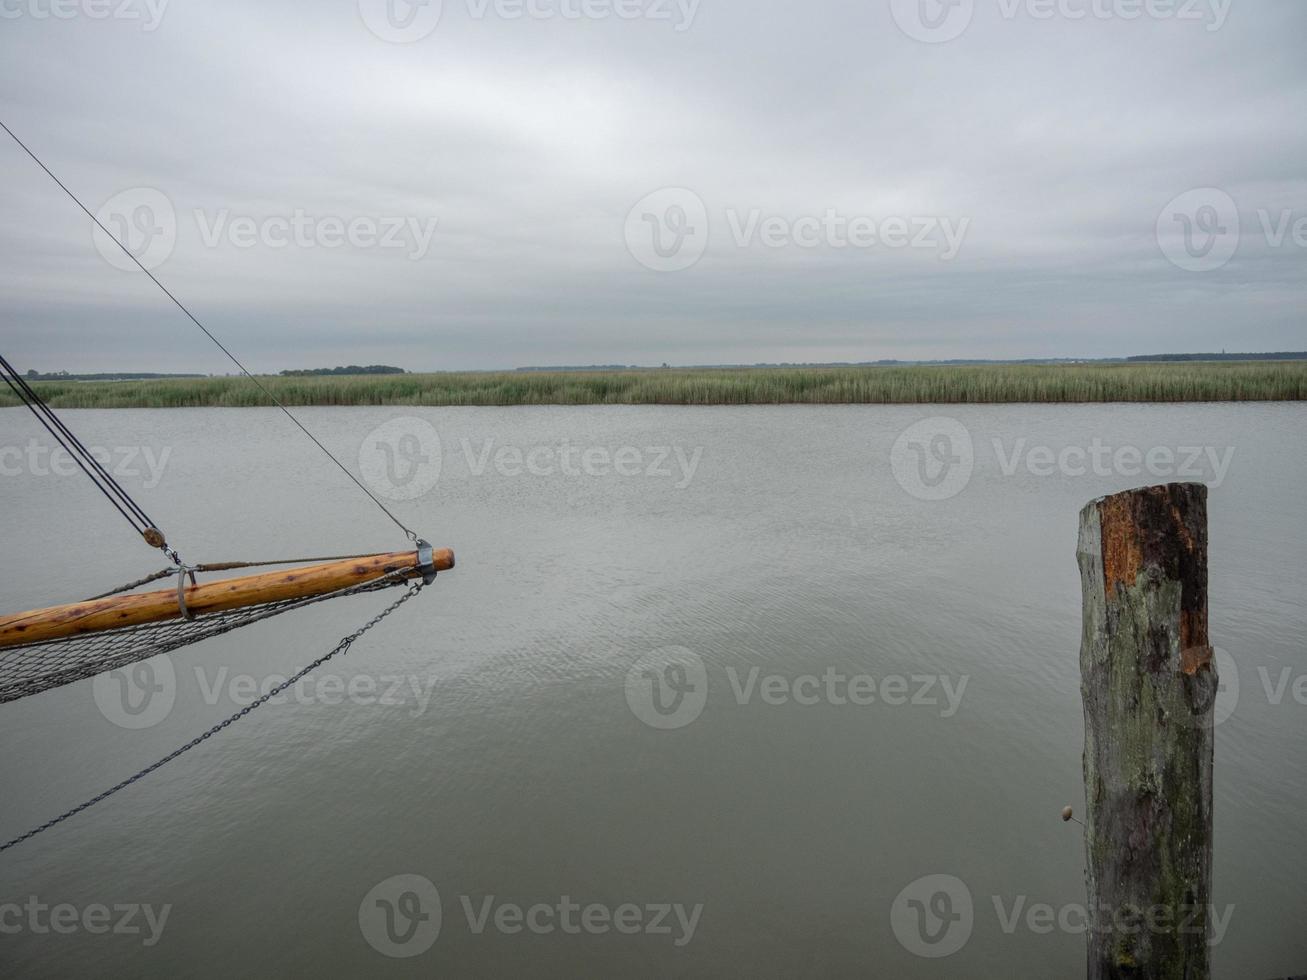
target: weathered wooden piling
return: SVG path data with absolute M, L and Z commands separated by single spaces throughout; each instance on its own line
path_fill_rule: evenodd
M 1209 922 L 1211 910 L 1213 707 L 1218 681 L 1208 638 L 1206 486 L 1174 483 L 1096 499 L 1081 511 L 1078 554 L 1083 589 L 1082 692 L 1085 719 L 1086 871 L 1091 927 L 1088 936 L 1088 977 L 1093 980 L 1113 978 L 1207 980 L 1210 976 Z

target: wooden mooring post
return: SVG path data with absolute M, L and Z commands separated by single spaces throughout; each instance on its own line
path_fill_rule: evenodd
M 1206 486 L 1198 484 L 1174 484 L 1130 491 L 1092 501 L 1080 513 L 1078 556 L 1083 589 L 1083 631 L 1080 657 L 1085 724 L 1084 773 L 1087 807 L 1085 831 L 1089 909 L 1088 970 L 1089 980 L 1209 980 L 1213 804 L 1213 707 L 1218 681 L 1208 637 Z

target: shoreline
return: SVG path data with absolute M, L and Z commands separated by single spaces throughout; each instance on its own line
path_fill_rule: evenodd
M 597 372 L 491 372 L 293 377 L 261 375 L 258 380 L 288 407 L 330 406 L 413 407 L 470 407 L 648 405 L 689 406 L 1045 404 L 1291 402 L 1307 400 L 1307 361 L 1249 361 L 1028 365 L 685 369 Z M 39 381 L 33 386 L 54 409 L 98 408 L 269 407 L 268 399 L 250 379 L 240 377 L 107 381 Z M 18 406 L 18 400 L 8 390 L 0 394 L 0 407 Z

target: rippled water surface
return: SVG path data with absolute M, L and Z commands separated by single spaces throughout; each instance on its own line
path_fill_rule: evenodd
M 264 708 L 136 787 L 0 858 L 0 901 L 24 905 L 0 940 L 0 968 L 6 975 L 303 976 L 1075 976 L 1083 971 L 1084 936 L 1013 912 L 1085 902 L 1080 829 L 1057 818 L 1065 802 L 1082 809 L 1076 512 L 1095 495 L 1162 480 L 1124 472 L 1079 474 L 1074 451 L 1046 477 L 1038 449 L 1212 447 L 1191 475 L 1210 484 L 1212 639 L 1237 662 L 1237 702 L 1217 733 L 1215 882 L 1218 909 L 1233 908 L 1215 957 L 1218 976 L 1260 979 L 1307 970 L 1304 814 L 1307 805 L 1307 708 L 1293 694 L 1307 667 L 1305 409 L 1286 405 L 1200 406 L 306 409 L 304 421 L 353 467 L 371 432 L 401 416 L 430 422 L 444 447 L 435 488 L 393 508 L 434 543 L 456 548 L 460 566 L 372 632 L 288 703 Z M 254 410 L 67 412 L 84 442 L 109 450 L 127 485 L 191 560 L 250 559 L 400 549 L 405 539 L 277 413 Z M 137 729 L 86 681 L 0 708 L 0 836 L 11 838 L 147 764 L 249 701 L 248 689 L 315 659 L 388 601 L 374 594 L 319 606 L 172 654 L 176 695 Z M 83 478 L 52 474 L 27 451 L 35 423 L 16 409 L 0 412 L 6 538 L 3 607 L 21 609 L 81 598 L 160 567 Z M 932 502 L 907 493 L 890 468 L 891 445 L 910 424 L 939 413 L 958 420 L 974 442 L 975 471 L 957 495 Z M 972 899 L 971 935 L 947 961 L 921 958 L 895 934 L 893 907 L 905 885 L 934 873 L 960 879 Z M 27 904 L 170 906 L 159 936 L 34 929 Z M 424 920 L 420 955 L 387 959 L 377 917 L 411 890 L 390 881 L 401 874 L 428 879 L 442 899 L 438 939 Z M 512 454 L 563 443 L 598 454 L 565 467 L 542 450 L 519 470 Z M 551 906 L 517 931 L 511 907 Z M 661 905 L 697 915 L 691 932 L 672 912 L 650 929 Z M 565 901 L 594 911 L 562 928 Z M 667 647 L 691 669 L 666 672 Z

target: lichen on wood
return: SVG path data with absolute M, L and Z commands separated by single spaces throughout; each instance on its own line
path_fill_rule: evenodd
M 1088 956 L 1088 977 L 1205 980 L 1211 975 L 1208 930 L 1211 900 L 1213 709 L 1217 680 L 1208 639 L 1206 487 L 1196 484 L 1173 484 L 1127 492 L 1091 502 L 1080 514 L 1079 560 L 1083 591 L 1082 690 L 1085 717 L 1086 877 L 1091 915 Z

